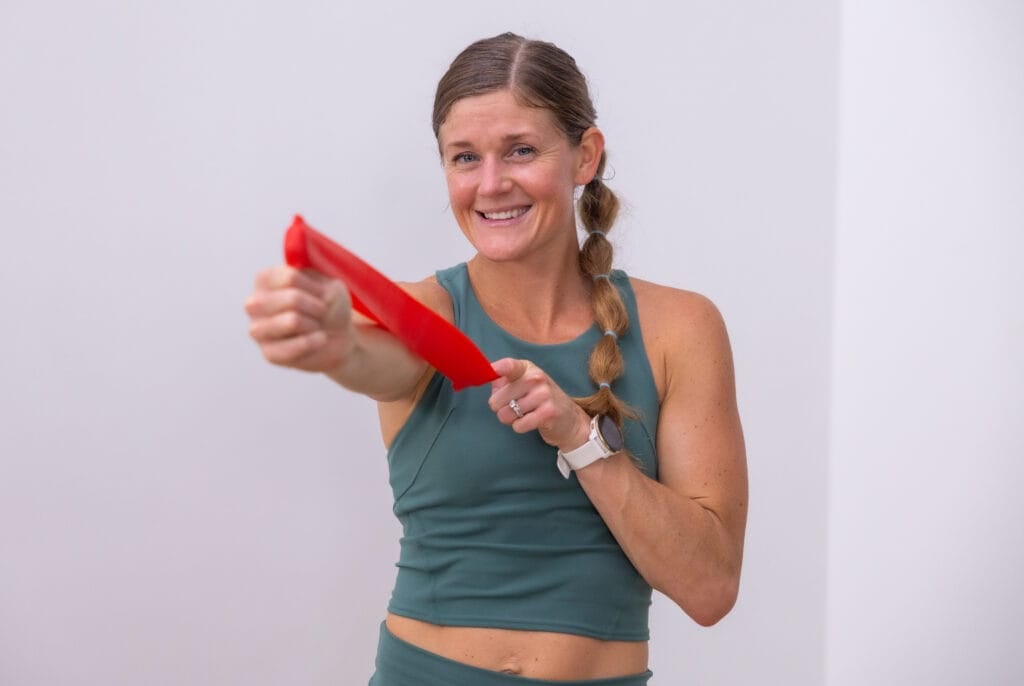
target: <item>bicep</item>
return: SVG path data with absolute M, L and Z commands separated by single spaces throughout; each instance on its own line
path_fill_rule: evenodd
M 665 354 L 666 391 L 659 416 L 657 441 L 659 481 L 677 493 L 697 502 L 716 517 L 741 545 L 745 525 L 747 506 L 747 473 L 744 441 L 736 400 L 732 353 L 725 325 L 716 307 L 704 297 L 691 295 L 677 317 L 678 327 Z

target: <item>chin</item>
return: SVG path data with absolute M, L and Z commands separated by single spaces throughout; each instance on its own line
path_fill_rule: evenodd
M 525 252 L 521 246 L 501 245 L 494 245 L 488 241 L 479 241 L 474 243 L 474 247 L 479 256 L 493 262 L 506 262 L 513 261 L 522 256 Z
M 464 234 L 478 254 L 482 257 L 495 262 L 503 262 L 510 261 L 522 256 L 528 251 L 530 239 L 530 233 L 521 231 L 511 232 L 502 235 L 486 227 L 474 227 L 469 231 L 464 230 Z

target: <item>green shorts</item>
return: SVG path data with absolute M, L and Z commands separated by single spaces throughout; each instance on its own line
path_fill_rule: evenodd
M 645 686 L 652 675 L 650 670 L 636 675 L 590 680 L 556 681 L 527 678 L 479 668 L 454 661 L 424 650 L 395 637 L 382 622 L 375 666 L 377 670 L 369 682 L 369 686 L 617 686 Z

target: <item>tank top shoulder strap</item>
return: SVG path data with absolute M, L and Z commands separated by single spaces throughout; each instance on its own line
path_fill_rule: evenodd
M 461 329 L 464 322 L 472 293 L 468 278 L 467 264 L 463 262 L 448 268 L 434 272 L 438 282 L 449 294 L 452 301 L 455 323 L 456 327 Z
M 635 295 L 629 278 L 625 271 L 618 269 L 611 270 L 611 280 L 619 292 L 627 311 L 628 316 L 630 323 L 635 323 L 639 321 L 637 304 Z

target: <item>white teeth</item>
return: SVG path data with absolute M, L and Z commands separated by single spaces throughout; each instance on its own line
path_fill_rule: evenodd
M 525 213 L 530 208 L 526 207 L 499 212 L 489 213 L 483 213 L 484 217 L 490 220 L 503 220 L 515 218 Z

